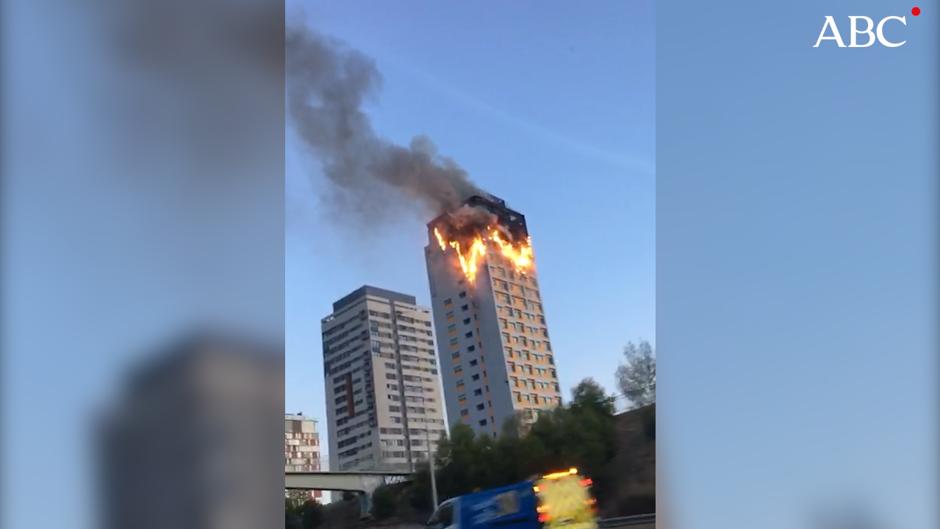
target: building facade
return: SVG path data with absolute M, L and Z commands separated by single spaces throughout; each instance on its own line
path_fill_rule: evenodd
M 437 240 L 434 229 L 446 220 L 446 214 L 428 223 L 429 244 L 425 249 L 440 363 L 448 417 L 451 425 L 461 422 L 470 426 L 477 432 L 497 436 L 508 419 L 515 417 L 523 428 L 534 421 L 541 410 L 551 409 L 561 404 L 560 389 L 534 264 L 522 272 L 493 245 L 489 244 L 472 281 L 462 272 L 456 253 Z M 493 196 L 481 197 L 469 198 L 465 205 L 486 210 L 512 231 L 517 239 L 529 237 L 524 216 L 506 206 L 505 202 Z
M 302 414 L 285 414 L 285 429 L 284 448 L 285 472 L 315 472 L 320 470 L 320 451 L 319 434 L 317 430 L 317 422 L 313 419 Z M 319 500 L 322 496 L 321 491 L 305 491 L 310 498 Z
M 330 469 L 337 471 L 360 470 L 412 470 L 417 462 L 424 460 L 446 430 L 438 367 L 435 355 L 430 309 L 418 306 L 413 296 L 364 285 L 333 304 L 333 313 L 321 320 L 324 361 L 325 390 L 328 421 Z

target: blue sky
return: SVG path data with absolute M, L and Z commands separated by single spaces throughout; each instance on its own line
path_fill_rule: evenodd
M 315 30 L 339 39 L 373 58 L 384 79 L 381 91 L 368 108 L 377 133 L 404 145 L 416 134 L 429 135 L 441 153 L 455 158 L 480 186 L 501 197 L 527 217 L 534 244 L 549 326 L 565 395 L 581 378 L 592 377 L 612 391 L 615 386 L 613 374 L 627 340 L 654 339 L 655 155 L 654 16 L 652 2 L 595 2 L 585 5 L 563 2 L 511 2 L 409 4 L 407 11 L 387 3 L 306 3 L 302 14 L 289 8 L 289 16 L 303 16 Z M 320 198 L 325 184 L 316 161 L 289 132 L 287 145 L 286 324 L 286 409 L 324 418 L 319 319 L 329 313 L 332 301 L 365 283 L 413 294 L 425 305 L 430 301 L 423 254 L 426 217 L 419 212 L 396 223 L 365 232 L 336 223 L 324 210 Z
M 938 47 L 936 2 L 920 2 L 922 16 L 909 16 L 914 3 L 891 0 L 810 0 L 788 3 L 751 3 L 744 9 L 734 3 L 666 2 L 657 7 L 657 294 L 659 499 L 673 510 L 672 525 L 685 528 L 752 527 L 767 529 L 862 527 L 895 528 L 938 528 L 937 519 L 937 245 Z M 902 48 L 841 49 L 834 46 L 812 48 L 826 16 L 834 16 L 847 33 L 850 14 L 880 18 L 907 14 L 907 26 L 893 26 L 894 34 L 910 42 Z

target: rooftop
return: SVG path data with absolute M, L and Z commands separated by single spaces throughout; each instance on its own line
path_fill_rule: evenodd
M 364 285 L 333 303 L 333 311 L 337 312 L 350 305 L 368 296 L 377 297 L 393 301 L 415 305 L 417 304 L 416 298 L 413 296 L 389 290 L 367 285 Z

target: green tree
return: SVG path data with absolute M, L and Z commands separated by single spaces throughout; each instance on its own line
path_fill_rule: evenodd
M 314 529 L 318 527 L 322 524 L 324 517 L 323 509 L 322 505 L 313 499 L 309 499 L 303 503 L 300 509 L 300 515 L 303 529 Z
M 285 514 L 285 529 L 303 529 L 302 522 L 301 518 L 296 513 L 286 509 Z
M 474 491 L 518 482 L 540 474 L 576 466 L 595 481 L 595 493 L 600 497 L 612 482 L 608 466 L 615 453 L 614 401 L 594 380 L 586 379 L 575 387 L 570 404 L 542 414 L 521 436 L 518 422 L 513 418 L 504 425 L 501 436 L 495 439 L 487 434 L 475 435 L 470 427 L 464 424 L 455 425 L 449 438 L 442 439 L 439 444 L 436 459 L 438 491 L 442 500 Z M 421 467 L 410 492 L 412 506 L 429 505 L 424 499 L 430 495 L 429 474 L 426 467 Z
M 378 520 L 383 520 L 388 518 L 395 514 L 397 505 L 397 496 L 390 486 L 386 485 L 382 485 L 375 489 L 372 496 L 372 505 L 371 512 L 374 518 Z
M 617 383 L 623 395 L 637 406 L 643 406 L 655 402 L 656 386 L 656 359 L 654 350 L 648 341 L 641 340 L 637 345 L 630 341 L 624 349 L 624 363 L 619 366 L 616 373 Z
M 301 506 L 301 502 L 297 500 L 296 494 L 292 494 L 297 491 L 290 491 L 285 498 L 285 529 L 303 529 L 301 518 L 299 514 L 299 510 Z

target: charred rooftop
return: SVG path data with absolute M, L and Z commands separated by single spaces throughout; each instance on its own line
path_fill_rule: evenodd
M 495 196 L 482 194 L 469 197 L 458 207 L 439 215 L 428 224 L 430 245 L 436 241 L 441 251 L 446 254 L 453 251 L 459 268 L 470 281 L 474 281 L 481 261 L 487 257 L 489 248 L 495 249 L 521 273 L 531 270 L 534 264 L 532 250 L 524 215 L 507 207 L 505 201 Z
M 522 241 L 528 239 L 528 233 L 524 215 L 508 207 L 503 199 L 490 194 L 469 196 L 459 207 L 443 213 L 431 220 L 428 224 L 428 229 L 433 232 L 434 227 L 458 237 L 469 234 L 465 232 L 478 231 L 489 227 L 500 227 L 512 241 Z

